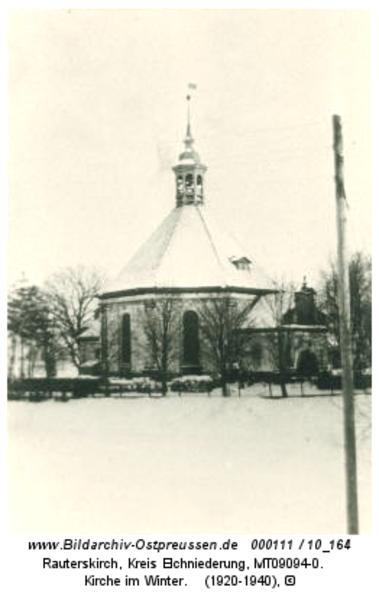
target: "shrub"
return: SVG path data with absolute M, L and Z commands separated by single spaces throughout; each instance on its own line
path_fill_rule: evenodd
M 161 391 L 161 386 L 160 382 L 155 381 L 148 377 L 135 377 L 130 379 L 126 378 L 110 378 L 109 381 L 110 390 L 112 393 L 112 388 L 116 391 L 121 392 L 132 393 L 157 393 Z
M 92 396 L 99 391 L 100 378 L 86 376 L 74 378 L 29 378 L 13 380 L 8 382 L 8 398 L 10 399 L 26 397 L 36 401 L 53 397 L 54 394 L 60 394 L 61 397 L 65 398 L 69 395 L 76 398 Z
M 316 384 L 318 389 L 325 390 L 342 390 L 342 371 L 339 369 L 335 369 L 331 371 L 325 371 L 320 374 L 317 379 Z M 366 389 L 371 388 L 371 372 L 355 371 L 354 374 L 354 387 L 357 389 Z
M 183 392 L 195 392 L 199 393 L 212 391 L 217 385 L 216 381 L 212 377 L 208 375 L 187 375 L 180 377 L 176 378 L 172 381 L 170 386 L 172 391 Z

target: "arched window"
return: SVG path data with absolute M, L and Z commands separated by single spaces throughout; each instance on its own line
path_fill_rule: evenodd
M 310 348 L 305 348 L 307 349 L 302 350 L 299 357 L 297 367 L 298 372 L 305 377 L 315 375 L 318 373 L 318 360 L 316 355 L 314 351 Z
M 186 177 L 185 178 L 185 184 L 186 192 L 192 192 L 193 194 L 193 177 L 192 173 L 187 173 Z
M 130 315 L 126 312 L 122 317 L 122 329 L 121 334 L 122 332 L 122 362 L 130 365 L 131 359 L 131 324 Z
M 181 197 L 183 194 L 183 178 L 180 174 L 177 179 L 177 193 L 178 197 Z
M 201 196 L 203 195 L 203 186 L 201 174 L 197 176 L 196 185 L 196 190 L 198 195 Z
M 250 352 L 253 362 L 259 365 L 261 364 L 263 353 L 262 345 L 258 342 L 254 342 L 256 343 L 252 344 Z
M 193 311 L 186 311 L 183 316 L 183 360 L 184 366 L 193 367 L 197 367 L 199 364 L 199 328 L 198 315 Z

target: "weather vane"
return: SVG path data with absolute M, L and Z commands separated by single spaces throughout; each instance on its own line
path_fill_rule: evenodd
M 189 83 L 188 86 L 188 90 L 195 90 L 197 89 L 197 85 L 194 83 Z M 190 93 L 188 91 L 187 96 L 187 101 L 190 101 L 191 97 Z
M 190 115 L 190 103 L 191 97 L 190 90 L 196 90 L 198 86 L 194 83 L 188 83 L 188 90 L 186 98 L 187 100 L 187 137 L 191 137 Z

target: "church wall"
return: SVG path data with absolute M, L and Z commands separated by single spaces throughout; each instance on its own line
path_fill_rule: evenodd
M 133 300 L 129 299 L 111 304 L 107 304 L 106 312 L 107 316 L 107 328 L 109 371 L 114 374 L 141 373 L 145 370 L 153 369 L 152 361 L 150 356 L 149 347 L 144 331 L 145 310 L 144 305 L 144 301 L 151 301 L 153 297 L 142 300 Z M 131 360 L 129 365 L 122 362 L 122 339 L 121 328 L 122 316 L 126 313 L 130 314 L 131 330 Z M 178 336 L 176 354 L 175 359 L 171 361 L 170 368 L 175 372 L 180 372 L 180 360 L 181 338 Z M 188 310 L 194 304 L 186 302 L 184 308 L 182 300 L 178 299 L 178 311 L 181 317 L 184 310 Z
M 98 338 L 91 338 L 89 339 L 84 339 L 80 340 L 80 350 L 81 362 L 84 363 L 90 361 L 95 361 L 99 359 L 99 343 Z
M 244 358 L 242 362 L 242 366 L 245 370 L 255 372 L 268 372 L 276 370 L 276 347 L 275 334 L 270 332 L 250 332 L 247 334 L 242 334 L 248 336 L 245 347 Z
M 145 310 L 144 306 L 145 302 L 153 301 L 155 297 L 152 293 L 140 297 L 111 299 L 103 300 L 104 313 L 102 330 L 103 334 L 102 347 L 102 355 L 108 357 L 108 370 L 111 374 L 124 375 L 138 373 L 152 369 L 149 348 L 144 331 Z M 170 369 L 175 373 L 181 373 L 183 360 L 183 314 L 188 311 L 198 312 L 199 308 L 204 300 L 216 296 L 202 293 L 187 294 L 175 296 L 178 313 L 179 322 L 177 342 L 175 357 L 171 362 Z M 125 313 L 130 314 L 131 330 L 131 361 L 129 365 L 122 362 L 122 318 Z M 204 350 L 204 342 L 199 331 L 199 353 L 200 371 L 209 372 L 213 369 Z M 266 356 L 264 362 L 268 369 L 268 352 L 266 350 Z M 105 337 L 107 341 L 105 354 Z M 246 301 L 246 296 L 240 298 Z M 252 310 L 255 312 L 257 307 Z
M 108 341 L 107 350 L 110 373 L 116 375 L 127 375 L 141 373 L 147 370 L 154 370 L 143 326 L 145 317 L 145 302 L 154 301 L 155 296 L 151 294 L 134 298 L 121 298 L 104 301 L 107 322 L 105 330 Z M 282 332 L 283 338 L 284 364 L 286 370 L 296 370 L 302 350 L 309 349 L 316 354 L 319 368 L 324 370 L 328 365 L 328 353 L 326 332 L 309 327 L 302 330 L 288 328 Z M 249 371 L 274 371 L 278 369 L 277 343 L 277 336 L 270 327 L 257 332 L 252 328 L 242 335 L 248 336 L 244 356 L 240 366 Z M 176 297 L 179 324 L 175 356 L 170 365 L 170 371 L 176 374 L 182 372 L 183 358 L 183 316 L 186 311 L 193 311 L 198 312 L 202 301 L 212 296 L 201 293 L 197 294 L 184 294 Z M 130 314 L 131 332 L 131 360 L 129 365 L 122 362 L 122 318 L 125 313 Z M 211 372 L 213 367 L 204 351 L 204 341 L 199 331 L 199 346 L 200 372 Z M 259 301 L 252 313 L 252 320 L 255 326 L 261 322 L 262 312 L 259 308 Z
M 134 301 L 126 301 L 128 302 L 109 304 L 106 307 L 106 333 L 103 334 L 106 338 L 106 342 L 103 340 L 103 349 L 105 343 L 107 346 L 108 369 L 111 374 L 126 374 L 129 372 L 140 372 L 145 368 L 146 358 L 146 342 L 142 326 L 143 320 L 143 304 Z M 122 351 L 122 318 L 125 313 L 130 314 L 130 326 L 131 338 L 130 342 L 131 350 L 130 364 L 123 362 Z M 105 354 L 103 350 L 103 359 Z

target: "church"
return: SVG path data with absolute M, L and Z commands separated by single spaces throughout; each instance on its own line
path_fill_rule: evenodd
M 109 373 L 114 374 L 142 373 L 152 367 L 143 324 L 148 306 L 169 298 L 179 316 L 180 325 L 177 330 L 177 349 L 171 368 L 175 373 L 199 373 L 209 371 L 205 361 L 199 316 L 203 303 L 213 298 L 231 298 L 236 304 L 246 302 L 247 298 L 258 305 L 262 297 L 275 292 L 270 282 L 266 281 L 252 259 L 240 248 L 239 244 L 218 225 L 206 209 L 206 167 L 195 148 L 188 108 L 188 119 L 183 151 L 179 155 L 177 163 L 173 168 L 175 187 L 175 206 L 155 231 L 102 293 L 100 300 L 102 319 L 102 355 L 107 357 Z
M 218 224 L 207 209 L 206 180 L 207 169 L 195 147 L 190 118 L 190 97 L 188 96 L 188 113 L 184 148 L 173 168 L 174 189 L 172 210 L 158 227 L 136 252 L 114 280 L 109 283 L 100 296 L 100 323 L 81 336 L 84 361 L 95 363 L 96 358 L 101 358 L 101 371 L 107 375 L 127 377 L 150 373 L 162 368 L 157 359 L 160 341 L 157 331 L 168 330 L 168 310 L 172 325 L 175 312 L 175 327 L 167 369 L 174 375 L 209 373 L 213 370 L 203 333 L 204 306 L 213 301 L 226 301 L 236 307 L 249 305 L 251 314 L 242 325 L 241 338 L 249 341 L 244 347 L 243 367 L 248 370 L 271 371 L 276 369 L 269 346 L 276 334 L 279 323 L 274 321 L 268 309 L 268 299 L 274 298 L 277 291 L 273 283 L 263 275 L 253 257 L 248 255 L 225 229 Z M 298 343 L 291 342 L 291 315 L 286 316 L 286 351 L 288 367 L 293 368 L 303 344 L 309 349 L 314 333 L 325 335 L 325 327 L 311 319 L 292 329 Z M 324 346 L 321 342 L 318 346 L 319 359 L 325 363 Z M 152 318 L 160 322 L 151 327 Z M 298 299 L 305 294 L 297 293 Z M 297 347 L 295 354 L 292 345 Z

